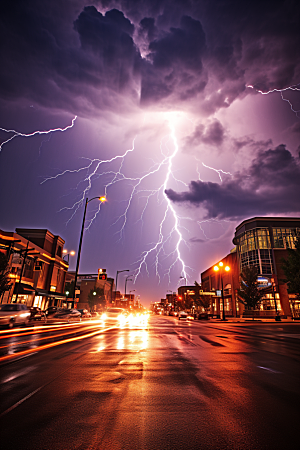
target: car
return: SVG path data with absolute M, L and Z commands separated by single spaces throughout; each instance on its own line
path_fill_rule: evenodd
M 57 311 L 53 316 L 54 319 L 67 320 L 69 324 L 70 319 L 81 320 L 81 313 L 76 309 L 61 309 Z
M 64 309 L 56 306 L 50 306 L 52 307 L 48 307 L 44 312 L 47 318 L 52 317 L 50 316 L 54 316 L 54 314 L 55 314 L 59 311 L 63 310 Z
M 188 316 L 186 312 L 184 311 L 180 311 L 178 314 L 178 320 L 185 319 L 187 319 Z
M 81 317 L 84 318 L 91 318 L 92 316 L 92 314 L 86 309 L 78 309 L 77 312 L 78 310 L 81 314 Z
M 126 310 L 122 308 L 116 307 L 111 307 L 104 311 L 101 316 L 101 320 L 105 322 L 125 322 L 128 315 Z
M 4 304 L 0 305 L 0 326 L 7 325 L 10 329 L 15 325 L 19 324 L 26 325 L 29 323 L 30 316 L 31 314 L 29 310 L 26 305 L 19 303 L 12 303 L 10 304 Z
M 208 313 L 206 312 L 202 313 L 199 313 L 198 316 L 198 320 L 208 320 L 209 318 Z
M 46 320 L 46 316 L 45 312 L 40 309 L 42 308 L 36 307 L 31 307 L 29 308 L 30 312 L 30 320 L 37 320 L 41 321 L 43 318 L 44 322 Z

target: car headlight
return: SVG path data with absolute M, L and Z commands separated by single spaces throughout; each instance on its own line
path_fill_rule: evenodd
M 102 321 L 103 320 L 107 319 L 107 316 L 104 312 L 101 317 Z

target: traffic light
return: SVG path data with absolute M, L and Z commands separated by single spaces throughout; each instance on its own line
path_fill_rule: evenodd
M 98 275 L 98 280 L 107 280 L 107 274 L 105 273 L 104 275 L 103 273 Z
M 107 280 L 107 278 L 106 269 L 103 269 L 99 268 L 98 271 L 98 280 Z

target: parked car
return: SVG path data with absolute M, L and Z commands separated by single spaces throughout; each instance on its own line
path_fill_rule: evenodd
M 84 318 L 91 318 L 92 316 L 92 314 L 86 309 L 78 309 L 77 312 L 78 310 L 81 314 L 81 317 Z
M 0 305 L 0 326 L 5 325 L 11 328 L 15 325 L 21 324 L 26 326 L 29 322 L 30 315 L 30 311 L 25 304 L 17 303 L 13 303 L 11 304 L 4 304 Z
M 184 319 L 185 320 L 186 320 L 188 316 L 186 312 L 184 311 L 180 311 L 178 314 L 178 320 Z
M 46 316 L 45 312 L 40 309 L 42 308 L 36 307 L 31 307 L 29 308 L 30 312 L 30 320 L 37 320 L 41 321 L 42 320 L 46 320 Z
M 208 313 L 204 312 L 205 313 L 199 313 L 198 316 L 198 320 L 208 320 L 209 318 Z
M 68 322 L 73 319 L 77 320 L 81 320 L 81 313 L 76 309 L 60 309 L 60 310 L 56 312 L 53 316 L 54 319 L 67 320 Z
M 60 311 L 64 309 L 59 307 L 54 306 L 50 306 L 52 307 L 49 307 L 44 311 L 47 318 L 52 317 L 50 316 L 54 316 L 54 314 L 55 314 L 59 311 Z

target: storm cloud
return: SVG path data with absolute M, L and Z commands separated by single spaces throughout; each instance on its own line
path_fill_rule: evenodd
M 158 2 L 144 1 L 105 1 L 93 3 L 67 1 L 63 2 L 29 0 L 25 3 L 17 0 L 13 2 L 2 2 L 0 14 L 0 35 L 2 62 L 0 78 L 0 96 L 9 102 L 21 98 L 28 99 L 43 106 L 61 109 L 78 114 L 109 109 L 116 111 L 116 103 L 120 109 L 142 106 L 169 109 L 200 109 L 209 115 L 221 108 L 227 108 L 235 99 L 256 92 L 246 87 L 251 85 L 260 90 L 281 89 L 300 81 L 300 61 L 297 57 L 300 41 L 299 4 L 295 1 L 273 1 L 271 9 L 269 2 L 238 1 L 226 2 L 219 0 L 178 1 L 162 0 Z
M 194 181 L 190 183 L 188 191 L 179 193 L 171 189 L 164 191 L 169 199 L 176 203 L 187 203 L 196 207 L 202 206 L 207 211 L 206 218 L 230 219 L 234 220 L 246 217 L 257 215 L 300 213 L 300 163 L 299 158 L 295 158 L 283 144 L 273 149 L 260 151 L 248 169 L 234 174 L 232 178 L 220 184 L 212 182 Z

